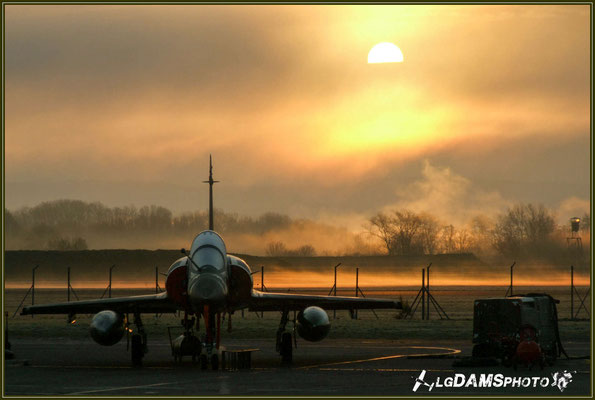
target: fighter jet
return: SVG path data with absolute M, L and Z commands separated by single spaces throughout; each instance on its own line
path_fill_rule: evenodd
M 172 342 L 174 356 L 191 355 L 193 360 L 199 360 L 202 368 L 218 369 L 221 331 L 221 316 L 227 314 L 229 319 L 235 311 L 245 309 L 256 312 L 271 311 L 281 312 L 281 319 L 276 335 L 276 348 L 284 363 L 291 363 L 293 346 L 296 341 L 296 333 L 305 340 L 317 342 L 326 337 L 330 329 L 329 317 L 324 309 L 341 310 L 372 309 L 400 309 L 402 303 L 387 299 L 309 295 L 265 292 L 254 289 L 253 272 L 244 260 L 228 253 L 224 240 L 214 229 L 213 214 L 213 177 L 212 158 L 210 157 L 209 182 L 209 229 L 198 234 L 193 240 L 189 251 L 182 249 L 184 256 L 172 263 L 166 275 L 165 291 L 159 294 L 68 302 L 24 307 L 21 315 L 44 314 L 66 314 L 69 321 L 74 321 L 76 314 L 95 314 L 90 325 L 90 336 L 100 345 L 109 346 L 118 343 L 125 334 L 133 333 L 130 339 L 132 364 L 141 366 L 143 357 L 147 350 L 147 336 L 141 318 L 142 313 L 183 313 L 182 325 L 185 332 Z M 199 337 L 194 328 L 200 332 L 200 319 L 204 319 L 204 333 Z M 294 330 L 289 331 L 285 328 L 291 320 Z M 294 315 L 290 321 L 290 311 Z

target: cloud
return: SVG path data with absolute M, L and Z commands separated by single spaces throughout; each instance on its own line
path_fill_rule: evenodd
M 9 208 L 64 197 L 98 200 L 114 205 L 158 203 L 178 211 L 201 208 L 202 193 L 195 183 L 203 177 L 209 152 L 215 155 L 216 176 L 223 181 L 216 193 L 219 207 L 252 215 L 272 210 L 302 217 L 339 218 L 346 214 L 358 220 L 395 201 L 392 187 L 409 185 L 420 176 L 419 162 L 426 157 L 435 165 L 450 167 L 451 175 L 434 177 L 449 181 L 459 197 L 449 197 L 447 187 L 433 193 L 451 209 L 468 195 L 487 204 L 499 202 L 493 192 L 514 200 L 556 202 L 573 194 L 583 198 L 587 180 L 589 117 L 589 6 L 382 6 L 48 5 L 6 5 L 6 197 Z M 372 44 L 391 39 L 404 51 L 405 63 L 369 66 L 365 61 Z M 467 183 L 457 179 L 454 171 L 462 171 Z M 411 186 L 420 193 L 429 188 Z
M 448 167 L 441 168 L 432 166 L 428 160 L 423 160 L 422 179 L 421 179 L 396 190 L 396 194 L 399 200 L 385 208 L 386 211 L 405 208 L 417 212 L 427 212 L 437 217 L 444 222 L 459 225 L 468 223 L 474 216 L 482 214 L 487 215 L 493 215 L 503 210 L 509 203 L 496 191 L 484 191 L 477 188 L 469 179 L 455 173 Z

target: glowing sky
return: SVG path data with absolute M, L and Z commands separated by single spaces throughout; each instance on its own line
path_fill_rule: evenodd
M 461 209 L 495 211 L 515 201 L 541 202 L 566 214 L 589 210 L 590 70 L 589 5 L 412 5 L 263 6 L 259 5 L 5 5 L 5 198 L 8 209 L 59 198 L 101 201 L 107 205 L 160 204 L 176 212 L 207 207 L 207 187 L 200 183 L 206 178 L 209 152 L 214 155 L 215 177 L 223 182 L 215 188 L 217 207 L 250 215 L 273 211 L 299 216 L 349 223 L 391 206 L 432 207 L 429 211 L 461 214 Z M 405 56 L 403 63 L 367 64 L 367 55 L 372 46 L 385 41 L 397 44 Z M 468 214 L 454 216 L 464 221 Z

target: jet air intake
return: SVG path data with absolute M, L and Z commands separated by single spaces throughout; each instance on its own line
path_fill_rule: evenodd
M 227 295 L 227 286 L 220 275 L 211 273 L 202 273 L 192 281 L 189 287 L 189 295 L 192 302 L 198 305 L 220 303 L 224 302 Z

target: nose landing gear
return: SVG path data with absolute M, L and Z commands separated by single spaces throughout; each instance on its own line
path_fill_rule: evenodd
M 210 365 L 213 371 L 219 369 L 219 351 L 221 320 L 221 313 L 214 313 L 210 312 L 209 307 L 205 306 L 203 310 L 203 315 L 205 319 L 205 340 L 203 344 L 203 351 L 200 356 L 200 363 L 201 369 L 206 370 Z
M 168 327 L 168 332 L 170 339 L 172 354 L 176 363 L 182 363 L 183 356 L 191 356 L 193 362 L 196 362 L 201 354 L 202 344 L 198 337 L 194 333 L 193 327 L 195 322 L 195 317 L 188 318 L 188 313 L 184 313 L 184 319 L 181 320 L 181 324 L 184 328 L 184 333 L 172 340 L 171 335 L 170 327 Z M 198 321 L 197 326 L 198 328 Z

